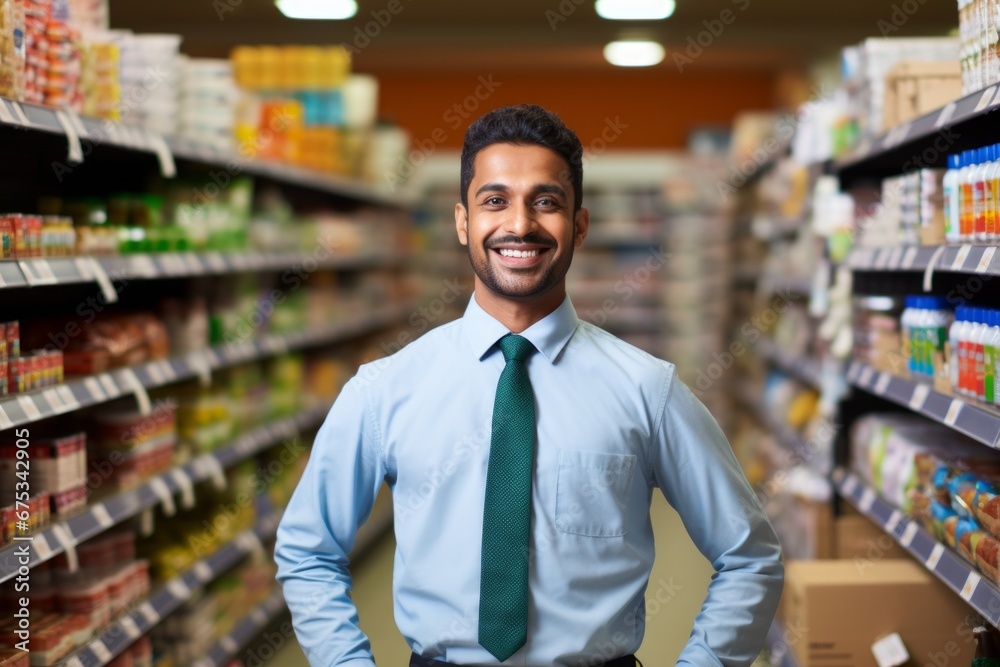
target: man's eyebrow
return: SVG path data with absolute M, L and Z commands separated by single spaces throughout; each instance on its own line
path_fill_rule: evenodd
M 501 183 L 487 183 L 477 190 L 476 197 L 485 192 L 490 191 L 505 192 L 503 193 L 509 192 L 509 187 Z
M 532 190 L 532 194 L 539 194 L 546 193 L 559 195 L 565 197 L 567 192 L 560 186 L 556 184 L 538 184 Z M 477 190 L 476 195 L 477 197 L 485 192 L 492 191 L 506 193 L 510 191 L 509 187 L 501 183 L 487 183 Z

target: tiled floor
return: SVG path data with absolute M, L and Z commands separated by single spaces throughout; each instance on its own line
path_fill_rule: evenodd
M 647 592 L 647 624 L 645 640 L 637 656 L 647 665 L 666 665 L 674 663 L 688 636 L 694 619 L 704 599 L 712 569 L 688 538 L 678 516 L 657 493 L 653 506 L 653 519 L 656 537 L 657 557 Z M 391 581 L 394 541 L 390 535 L 377 545 L 356 565 L 354 595 L 362 628 L 371 640 L 376 663 L 381 667 L 406 667 L 411 653 L 393 623 Z M 269 664 L 277 667 L 310 667 L 297 644 L 293 644 L 280 651 Z

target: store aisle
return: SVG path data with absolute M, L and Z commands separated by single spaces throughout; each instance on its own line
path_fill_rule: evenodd
M 672 664 L 686 641 L 694 618 L 703 602 L 712 570 L 684 532 L 678 516 L 660 495 L 656 494 L 652 512 L 656 538 L 657 560 L 651 575 L 647 596 L 647 627 L 645 639 L 638 656 L 647 665 Z M 354 599 L 358 607 L 361 626 L 371 640 L 376 661 L 379 667 L 406 667 L 410 653 L 393 620 L 391 587 L 394 540 L 390 534 L 376 544 L 364 557 L 360 558 L 354 571 L 355 580 Z M 309 667 L 298 644 L 293 643 L 277 654 L 271 664 L 280 667 Z

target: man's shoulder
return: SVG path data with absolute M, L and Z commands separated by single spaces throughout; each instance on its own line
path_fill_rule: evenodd
M 653 355 L 593 324 L 581 320 L 576 334 L 570 343 L 588 347 L 600 359 L 605 359 L 610 367 L 617 369 L 637 380 L 641 379 L 657 381 L 669 380 L 676 371 L 674 364 Z
M 460 325 L 462 320 L 460 318 L 433 328 L 414 340 L 411 333 L 404 331 L 392 339 L 379 345 L 383 351 L 388 352 L 386 356 L 364 363 L 359 367 L 356 377 L 368 386 L 375 382 L 392 382 L 400 376 L 419 371 L 424 368 L 437 364 L 441 353 L 453 353 L 456 344 L 460 342 Z

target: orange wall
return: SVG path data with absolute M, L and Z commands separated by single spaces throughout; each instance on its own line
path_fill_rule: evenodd
M 659 148 L 683 148 L 691 128 L 706 124 L 730 124 L 739 111 L 749 109 L 769 109 L 774 107 L 775 78 L 773 74 L 752 71 L 679 73 L 670 71 L 634 71 L 624 70 L 560 72 L 495 71 L 491 76 L 496 88 L 489 94 L 475 72 L 422 73 L 413 71 L 373 71 L 380 81 L 380 113 L 411 132 L 414 141 L 433 140 L 439 147 L 460 148 L 465 130 L 471 120 L 490 109 L 510 104 L 537 103 L 558 113 L 569 126 L 576 131 L 586 148 L 616 119 L 623 126 L 611 145 L 616 149 Z M 453 106 L 464 103 L 471 111 Z M 477 90 L 485 100 L 476 99 Z

